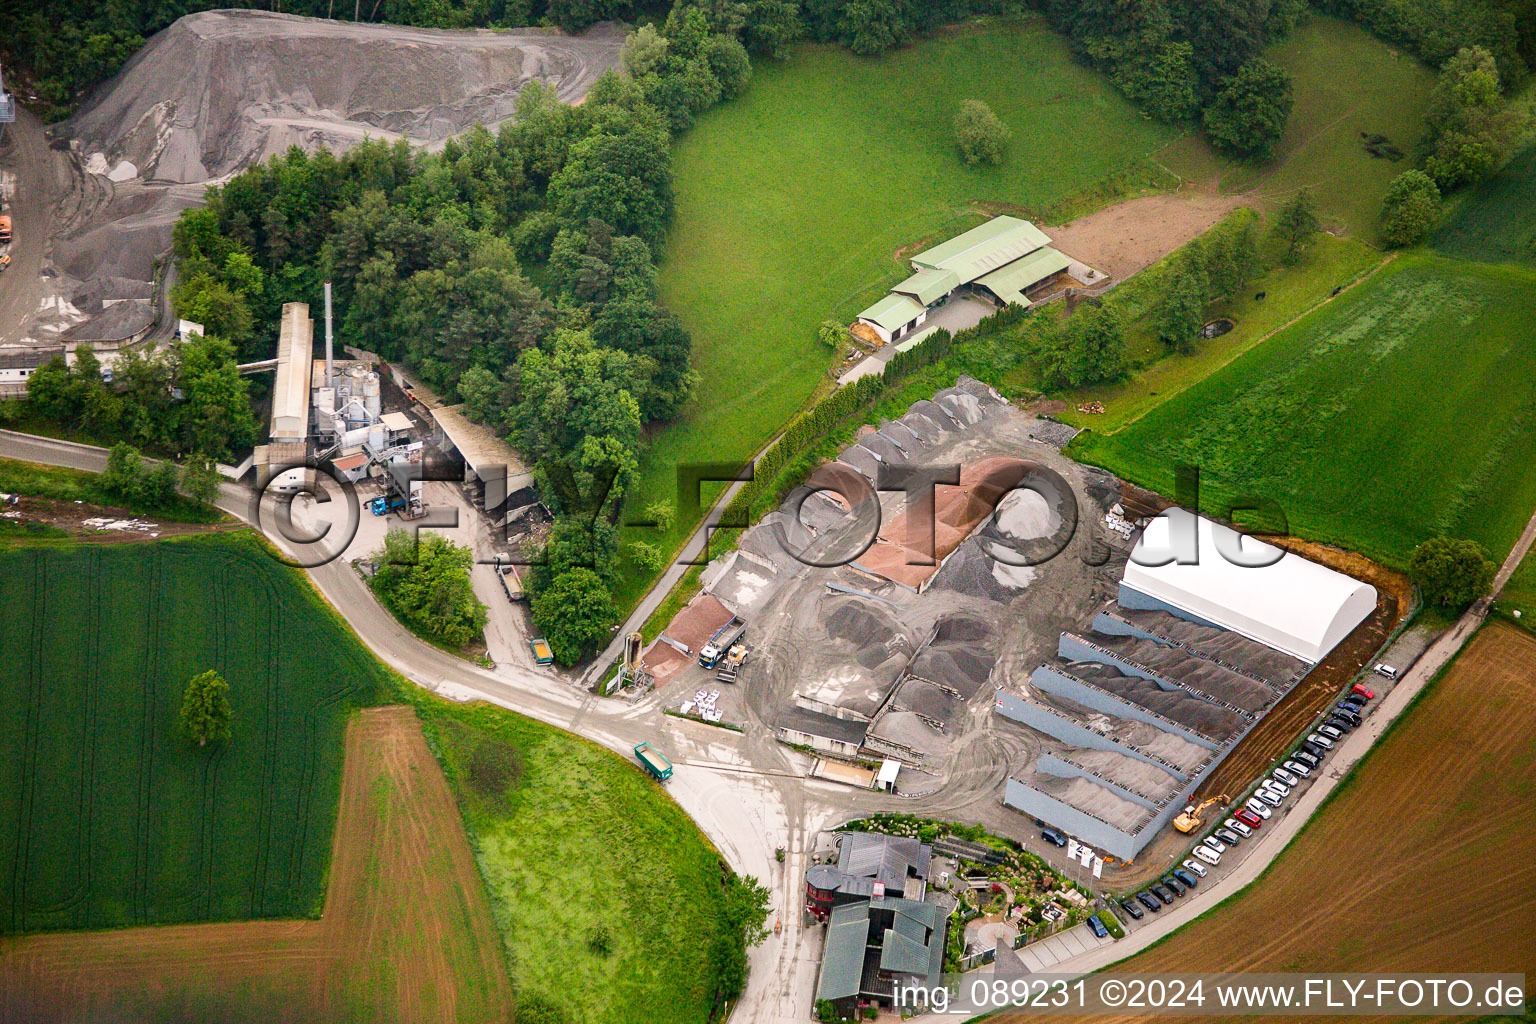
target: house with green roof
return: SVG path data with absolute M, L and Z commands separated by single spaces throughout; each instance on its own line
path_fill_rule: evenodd
M 900 339 L 923 324 L 929 310 L 963 287 L 984 294 L 1002 305 L 1031 305 L 1026 293 L 1066 272 L 1072 260 L 1049 245 L 1051 238 L 1029 221 L 1002 215 L 911 257 L 912 275 L 892 288 L 889 294 L 859 314 L 857 320 L 870 326 L 886 343 Z

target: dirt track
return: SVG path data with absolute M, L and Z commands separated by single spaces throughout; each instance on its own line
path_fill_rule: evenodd
M 1396 727 L 1257 885 L 1140 956 L 1116 965 L 1115 972 L 1224 971 L 1500 971 L 1536 973 L 1536 951 L 1529 923 L 1536 910 L 1536 860 L 1531 856 L 1536 813 L 1530 790 L 1536 778 L 1536 717 L 1528 713 L 1536 695 L 1536 638 L 1501 623 L 1489 624 L 1465 649 L 1446 675 Z
M 350 723 L 328 894 L 321 920 L 194 925 L 0 939 L 0 1020 L 41 1024 L 109 1020 L 122 1024 L 176 1020 L 335 1022 L 376 1019 L 420 1022 L 510 1020 L 512 997 L 502 950 L 453 798 L 409 707 L 364 710 Z

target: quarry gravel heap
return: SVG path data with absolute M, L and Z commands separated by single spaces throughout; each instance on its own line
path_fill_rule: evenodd
M 290 147 L 344 149 L 368 136 L 427 144 L 439 142 L 477 123 L 489 126 L 511 118 L 517 94 L 533 79 L 546 81 L 567 103 L 581 98 L 600 75 L 617 65 L 624 29 L 603 24 L 576 38 L 538 29 L 447 31 L 303 18 L 250 9 L 189 14 L 155 36 L 71 121 L 70 128 L 93 170 L 119 180 L 136 177 L 184 184 L 225 177 Z

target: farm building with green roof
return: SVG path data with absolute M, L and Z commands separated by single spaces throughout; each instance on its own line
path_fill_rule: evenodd
M 1000 216 L 911 257 L 912 275 L 894 287 L 889 294 L 859 314 L 857 320 L 870 326 L 885 343 L 897 340 L 924 323 L 927 311 L 961 288 L 968 286 L 1001 304 L 1031 305 L 1027 292 L 1066 273 L 1073 261 L 1049 245 L 1051 238 L 1030 222 L 1008 216 Z

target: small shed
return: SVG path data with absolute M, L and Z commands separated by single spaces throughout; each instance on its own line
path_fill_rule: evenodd
M 861 323 L 868 324 L 884 342 L 888 343 L 903 336 L 927 318 L 927 307 L 908 295 L 891 293 L 860 313 L 856 319 Z

